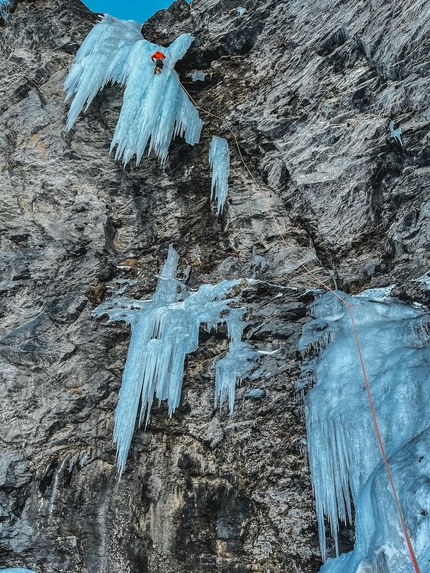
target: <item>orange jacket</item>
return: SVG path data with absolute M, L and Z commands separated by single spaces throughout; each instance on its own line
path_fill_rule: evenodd
M 163 60 L 167 57 L 160 51 L 156 51 L 151 57 L 151 60 L 154 62 L 159 59 Z

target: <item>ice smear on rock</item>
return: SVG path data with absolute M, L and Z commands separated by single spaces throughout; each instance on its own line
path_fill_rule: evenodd
M 200 324 L 206 324 L 209 332 L 223 322 L 227 324 L 230 343 L 229 350 L 225 357 L 218 361 L 216 368 L 215 404 L 222 403 L 228 396 L 230 411 L 233 411 L 235 383 L 247 376 L 258 360 L 258 355 L 249 344 L 241 340 L 245 324 L 243 317 L 244 310 L 230 307 L 237 299 L 225 298 L 242 279 L 221 282 L 214 286 L 207 284 L 201 286 L 197 292 L 186 292 L 183 284 L 176 279 L 178 253 L 170 246 L 167 260 L 160 274 L 157 288 L 152 300 L 140 301 L 117 297 L 103 303 L 93 311 L 96 316 L 109 315 L 109 321 L 124 321 L 131 325 L 132 333 L 115 416 L 114 441 L 117 445 L 117 461 L 120 475 L 124 469 L 137 417 L 140 402 L 139 424 L 148 422 L 154 396 L 160 400 L 167 400 L 169 415 L 178 407 L 181 394 L 185 355 L 197 349 Z
M 429 273 L 430 271 L 428 271 L 416 279 L 414 280 L 417 282 L 423 283 L 424 284 L 430 289 L 430 277 Z
M 187 74 L 192 80 L 193 81 L 204 81 L 207 74 L 201 70 L 192 70 L 191 72 Z
M 262 398 L 264 396 L 264 392 L 262 389 L 256 388 L 258 389 L 250 389 L 245 392 L 245 397 L 249 397 L 253 398 L 258 399 Z
M 402 147 L 403 145 L 401 137 L 402 131 L 400 128 L 396 129 L 394 129 L 394 121 L 390 121 L 389 127 L 390 131 L 391 137 L 395 138 L 400 144 Z
M 315 320 L 304 327 L 299 349 L 310 358 L 304 369 L 305 375 L 316 383 L 306 396 L 305 406 L 310 462 L 318 515 L 321 547 L 324 560 L 326 556 L 324 517 L 328 517 L 337 550 L 338 546 L 337 520 L 351 521 L 351 494 L 357 517 L 356 543 L 354 552 L 329 561 L 323 568 L 324 573 L 348 573 L 369 572 L 410 573 L 410 559 L 379 450 L 349 314 L 347 307 L 332 294 L 328 292 L 311 307 Z M 393 476 L 419 561 L 426 564 L 430 545 L 429 497 L 428 472 L 428 453 L 418 455 L 419 451 L 428 452 L 430 411 L 430 336 L 429 314 L 393 299 L 384 300 L 373 297 L 351 297 L 340 294 L 352 306 L 382 439 L 391 462 Z M 421 571 L 430 571 L 427 564 Z
M 178 134 L 184 137 L 186 142 L 192 145 L 198 143 L 203 124 L 196 109 L 181 87 L 178 75 L 174 69 L 175 63 L 183 57 L 194 39 L 190 34 L 181 34 L 168 49 L 149 42 L 142 38 L 139 23 L 131 20 L 125 21 L 107 15 L 90 32 L 76 55 L 75 61 L 65 82 L 65 89 L 68 90 L 66 102 L 74 96 L 68 115 L 67 129 L 70 130 L 83 107 L 87 109 L 94 97 L 108 82 L 126 84 L 123 104 L 111 145 L 111 151 L 117 146 L 115 158 L 122 159 L 125 165 L 135 155 L 138 164 L 147 146 L 149 152 L 153 150 L 162 162 L 166 161 L 171 140 Z M 166 56 L 165 64 L 161 74 L 154 75 L 151 55 L 158 50 L 162 51 Z
M 1 568 L 0 573 L 34 573 L 34 571 L 28 569 L 20 568 L 8 568 L 4 569 L 2 569 Z
M 228 179 L 230 171 L 230 153 L 227 140 L 213 135 L 210 147 L 209 158 L 209 163 L 212 169 L 212 175 L 211 198 L 217 197 L 217 215 L 222 211 L 228 192 Z

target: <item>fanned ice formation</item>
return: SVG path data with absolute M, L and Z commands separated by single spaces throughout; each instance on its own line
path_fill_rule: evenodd
M 209 162 L 212 169 L 212 175 L 211 198 L 217 197 L 217 215 L 222 211 L 228 192 L 228 180 L 230 169 L 230 153 L 227 140 L 213 135 L 211 142 L 209 157 Z
M 258 359 L 258 355 L 249 344 L 241 340 L 244 327 L 243 309 L 232 309 L 229 305 L 238 299 L 225 298 L 241 280 L 224 281 L 215 286 L 206 284 L 201 286 L 197 292 L 186 292 L 183 284 L 176 279 L 178 255 L 170 245 L 168 257 L 159 277 L 157 288 L 152 300 L 140 301 L 123 298 L 114 298 L 102 304 L 93 311 L 96 316 L 109 315 L 109 321 L 125 321 L 131 325 L 132 333 L 115 418 L 114 441 L 117 445 L 117 458 L 120 475 L 124 469 L 137 417 L 139 402 L 141 403 L 139 423 L 148 422 L 154 396 L 160 400 L 167 400 L 170 416 L 179 404 L 181 393 L 185 355 L 197 349 L 200 324 L 206 324 L 209 331 L 222 323 L 227 324 L 230 341 L 229 352 L 217 363 L 216 376 L 215 405 L 228 397 L 231 412 L 233 410 L 235 385 L 248 375 Z
M 148 154 L 153 150 L 162 162 L 166 161 L 171 140 L 178 134 L 184 137 L 186 142 L 192 145 L 198 143 L 203 124 L 196 109 L 182 89 L 178 76 L 174 69 L 175 63 L 182 58 L 192 43 L 193 37 L 188 34 L 183 34 L 167 49 L 144 40 L 140 32 L 140 23 L 133 21 L 125 21 L 106 15 L 103 20 L 92 29 L 83 43 L 76 56 L 75 61 L 65 82 L 65 89 L 68 90 L 66 101 L 73 99 L 68 116 L 67 129 L 70 130 L 83 107 L 87 109 L 95 96 L 108 82 L 126 84 L 123 104 L 111 145 L 111 151 L 117 146 L 115 158 L 122 159 L 125 165 L 135 155 L 138 164 L 148 144 Z M 162 73 L 154 75 L 151 55 L 158 50 L 163 52 L 166 56 Z
M 304 327 L 300 348 L 305 355 L 319 354 L 310 360 L 305 369 L 308 383 L 317 382 L 306 396 L 306 414 L 310 462 L 318 512 L 321 547 L 324 559 L 326 555 L 324 516 L 328 517 L 337 548 L 338 540 L 337 527 L 338 519 L 351 521 L 351 494 L 356 510 L 356 542 L 354 551 L 335 559 L 330 559 L 322 569 L 323 573 L 351 573 L 370 571 L 401 573 L 412 571 L 410 558 L 375 433 L 355 340 L 347 307 L 329 292 L 314 303 L 312 310 L 315 320 Z M 429 572 L 430 544 L 430 486 L 427 478 L 430 465 L 430 400 L 429 396 L 430 332 L 429 315 L 421 309 L 405 305 L 397 300 L 384 297 L 382 292 L 369 291 L 358 297 L 341 296 L 352 305 L 381 434 L 406 522 L 423 572 Z

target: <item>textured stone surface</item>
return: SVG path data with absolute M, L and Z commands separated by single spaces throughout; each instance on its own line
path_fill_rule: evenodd
M 107 154 L 123 95 L 119 86 L 107 86 L 68 134 L 64 128 L 67 110 L 62 85 L 78 47 L 97 19 L 78 1 L 42 0 L 20 3 L 0 32 L 0 316 L 0 391 L 2 399 L 0 441 L 0 566 L 26 566 L 40 573 L 234 571 L 311 573 L 320 567 L 315 513 L 306 459 L 302 396 L 294 389 L 300 366 L 296 348 L 314 283 L 280 241 L 266 205 L 242 167 L 229 132 L 218 119 L 207 117 L 201 144 L 193 148 L 177 139 L 164 168 L 152 157 L 124 168 Z M 429 97 L 428 93 L 429 7 L 424 0 L 342 2 L 338 1 L 242 0 L 247 12 L 241 17 L 233 0 L 180 0 L 143 25 L 146 39 L 167 44 L 181 32 L 192 32 L 197 39 L 179 68 L 184 85 L 203 107 L 228 118 L 249 164 L 262 186 L 295 255 L 327 282 L 352 294 L 364 288 L 395 283 L 398 295 L 428 303 L 428 292 L 413 280 L 428 270 Z M 171 242 L 181 255 L 182 275 L 190 287 L 227 278 L 252 277 L 262 280 L 240 293 L 250 324 L 246 335 L 263 353 L 260 379 L 246 382 L 238 391 L 234 415 L 213 408 L 214 357 L 226 347 L 226 333 L 202 334 L 200 348 L 188 358 L 181 406 L 169 421 L 164 404 L 154 406 L 148 429 L 136 431 L 125 473 L 118 483 L 112 442 L 113 418 L 129 336 L 127 328 L 91 319 L 91 310 L 125 277 L 139 280 L 126 294 L 136 297 L 150 296 Z M 228 202 L 220 219 L 209 200 L 210 180 L 207 157 L 211 133 L 231 139 L 232 169 Z M 389 120 L 403 130 L 403 148 L 390 136 Z M 197 69 L 207 72 L 205 81 L 192 82 L 187 73 Z M 344 549 L 350 546 L 351 530 L 345 530 Z M 132 270 L 119 269 L 125 260 Z M 246 391 L 260 389 L 255 398 Z

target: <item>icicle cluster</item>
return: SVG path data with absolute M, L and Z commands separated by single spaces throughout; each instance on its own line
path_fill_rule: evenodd
M 329 292 L 313 305 L 312 312 L 315 320 L 304 327 L 299 349 L 305 352 L 310 348 L 321 350 L 305 367 L 306 377 L 316 380 L 316 385 L 308 392 L 305 404 L 310 462 L 318 515 L 321 547 L 324 560 L 326 556 L 324 516 L 328 517 L 335 542 L 338 550 L 337 520 L 351 520 L 351 495 L 355 506 L 357 518 L 355 551 L 329 562 L 322 568 L 323 573 L 355 573 L 359 571 L 401 573 L 409 572 L 410 560 L 377 441 L 348 309 L 339 299 Z M 429 432 L 430 413 L 429 372 L 430 357 L 429 315 L 423 311 L 384 297 L 382 292 L 373 291 L 356 298 L 342 295 L 352 306 L 379 426 L 403 509 L 420 561 L 427 566 L 430 543 L 430 485 L 426 477 L 430 465 Z
M 221 213 L 227 196 L 228 190 L 228 180 L 230 169 L 230 153 L 227 141 L 223 138 L 213 136 L 211 142 L 209 156 L 209 163 L 212 169 L 212 177 L 211 198 L 217 197 L 217 214 Z
M 162 162 L 166 161 L 171 140 L 178 134 L 184 137 L 186 142 L 192 145 L 198 143 L 203 124 L 196 109 L 181 87 L 178 76 L 173 68 L 176 62 L 182 58 L 192 43 L 193 37 L 188 34 L 181 35 L 167 48 L 153 44 L 143 39 L 140 32 L 140 23 L 133 21 L 123 21 L 107 15 L 91 31 L 83 43 L 76 56 L 75 61 L 65 82 L 65 89 L 68 90 L 66 101 L 74 97 L 68 116 L 67 129 L 70 130 L 83 107 L 87 109 L 94 97 L 108 82 L 126 84 L 123 104 L 111 145 L 111 151 L 117 146 L 115 158 L 122 159 L 125 165 L 135 155 L 138 164 L 148 144 L 148 153 L 153 150 Z M 154 75 L 151 55 L 158 50 L 163 52 L 166 56 L 162 73 Z
M 114 298 L 102 304 L 94 310 L 95 316 L 109 315 L 109 321 L 125 321 L 131 325 L 132 333 L 115 416 L 114 441 L 117 445 L 117 459 L 120 475 L 124 469 L 134 429 L 140 401 L 141 405 L 139 423 L 148 422 L 154 396 L 160 400 L 167 400 L 169 415 L 178 407 L 181 394 L 185 355 L 197 349 L 200 323 L 206 324 L 209 331 L 223 322 L 227 324 L 230 341 L 229 351 L 216 365 L 215 405 L 228 397 L 230 410 L 233 411 L 236 382 L 247 376 L 258 360 L 258 355 L 249 344 L 241 340 L 244 327 L 243 309 L 233 309 L 228 305 L 237 299 L 225 298 L 241 280 L 224 281 L 215 286 L 206 284 L 201 286 L 197 292 L 185 292 L 184 285 L 175 278 L 179 254 L 170 246 L 167 260 L 160 274 L 157 288 L 152 300 L 140 301 L 123 298 Z

